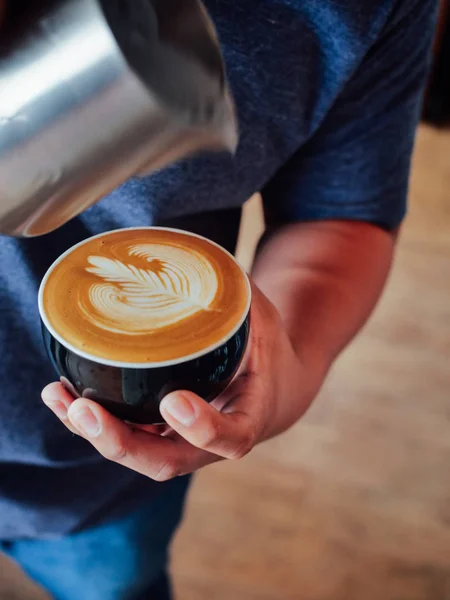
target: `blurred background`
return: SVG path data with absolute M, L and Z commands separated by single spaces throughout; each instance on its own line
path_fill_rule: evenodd
M 436 38 L 434 62 L 413 164 L 409 215 L 403 230 L 396 263 L 385 295 L 369 324 L 337 363 L 320 396 L 304 420 L 284 436 L 262 446 L 240 463 L 215 465 L 198 475 L 190 495 L 186 519 L 175 542 L 173 571 L 179 600 L 450 600 L 450 130 L 446 125 L 450 118 L 450 2 L 444 0 Z M 45 598 L 9 564 L 0 559 L 0 600 L 35 600 Z M 264 227 L 258 196 L 249 201 L 242 230 L 239 257 L 247 267 L 251 264 L 255 244 Z
M 367 327 L 338 361 L 321 394 L 306 418 L 288 433 L 260 447 L 242 462 L 212 466 L 197 477 L 190 498 L 186 519 L 175 544 L 174 570 L 179 600 L 450 600 L 450 159 L 450 131 L 423 124 L 419 132 L 412 177 L 410 212 L 403 231 L 395 265 L 385 296 Z M 255 197 L 249 205 L 241 256 L 248 260 L 252 247 L 248 242 L 258 235 L 259 203 Z

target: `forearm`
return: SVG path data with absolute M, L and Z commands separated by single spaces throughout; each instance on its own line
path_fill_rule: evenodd
M 396 236 L 372 225 L 356 222 L 323 221 L 325 222 L 297 224 L 283 227 L 264 239 L 260 246 L 253 271 L 255 281 L 279 311 L 298 356 L 307 362 L 321 363 L 325 370 L 365 323 L 380 296 L 388 276 L 393 256 Z

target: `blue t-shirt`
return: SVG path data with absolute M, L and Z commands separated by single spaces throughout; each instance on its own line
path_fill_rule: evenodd
M 87 236 L 120 227 L 156 224 L 173 224 L 197 230 L 232 248 L 239 223 L 240 207 L 254 192 L 262 191 L 268 224 L 323 219 L 344 219 L 368 221 L 389 229 L 398 227 L 405 213 L 410 162 L 428 66 L 436 9 L 436 0 L 206 0 L 206 4 L 218 28 L 240 119 L 241 143 L 235 158 L 224 154 L 199 156 L 182 162 L 146 179 L 133 179 L 78 218 L 46 237 L 28 240 L 0 238 L 0 348 L 0 538 L 34 537 L 65 533 L 105 518 L 114 511 L 126 510 L 130 503 L 164 490 L 164 484 L 156 484 L 100 457 L 87 442 L 72 436 L 40 401 L 40 390 L 55 377 L 43 349 L 36 301 L 39 282 L 52 261 L 67 248 Z

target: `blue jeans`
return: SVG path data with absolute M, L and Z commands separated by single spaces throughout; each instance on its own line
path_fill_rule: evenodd
M 171 596 L 167 571 L 170 543 L 182 516 L 184 501 L 190 478 L 179 478 L 169 483 L 165 491 L 140 509 L 120 520 L 57 539 L 45 540 L 28 540 L 0 543 L 0 549 L 20 564 L 30 577 L 44 588 L 57 600 L 169 600 Z

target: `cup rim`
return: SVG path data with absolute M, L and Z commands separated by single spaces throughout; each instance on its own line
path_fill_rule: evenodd
M 57 258 L 47 270 L 40 284 L 38 295 L 38 307 L 41 320 L 48 331 L 64 348 L 89 361 L 106 366 L 125 369 L 147 369 L 169 367 L 187 363 L 207 355 L 224 345 L 241 329 L 249 315 L 252 302 L 252 290 L 248 274 L 237 258 L 219 244 L 201 235 L 187 231 L 175 228 L 155 226 L 136 226 L 132 227 L 122 228 L 112 230 L 91 236 L 72 246 Z M 190 237 L 198 238 L 214 246 L 226 254 L 238 267 L 243 275 L 247 290 L 247 302 L 242 316 L 235 327 L 217 342 L 199 351 L 177 359 L 163 361 L 139 362 L 114 361 L 85 352 L 65 340 L 53 327 L 48 319 L 44 305 L 44 292 L 48 279 L 56 267 L 68 256 L 77 249 L 95 239 L 121 232 L 140 230 L 157 231 L 165 231 L 177 233 Z

